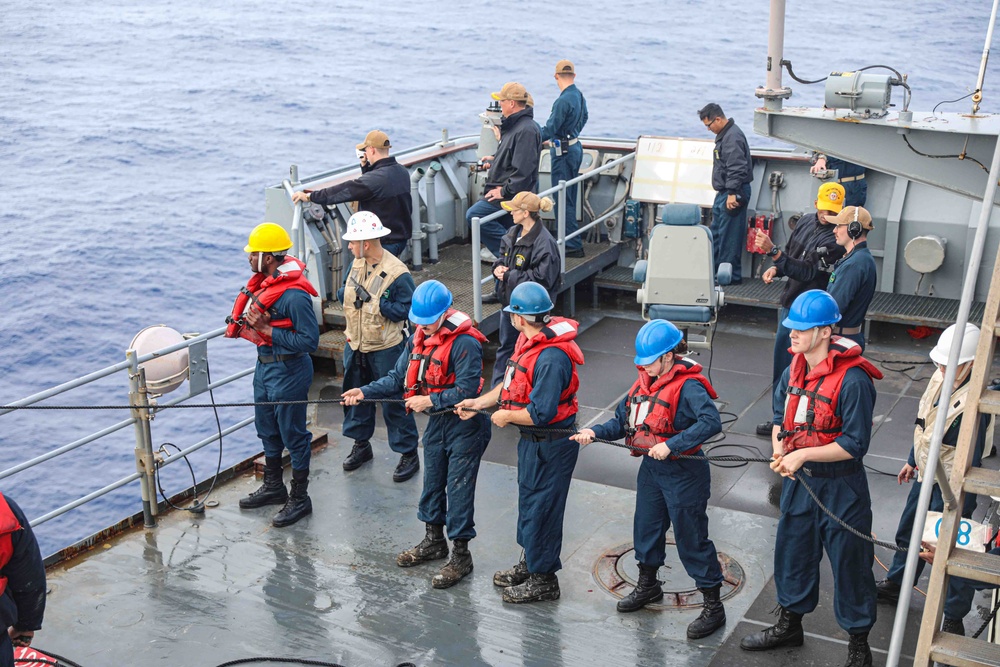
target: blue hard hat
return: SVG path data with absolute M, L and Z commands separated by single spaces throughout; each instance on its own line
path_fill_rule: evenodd
M 637 333 L 635 344 L 636 354 L 633 362 L 638 366 L 644 366 L 653 363 L 663 355 L 673 350 L 683 338 L 682 334 L 676 326 L 667 320 L 658 319 L 647 322 Z
M 451 292 L 444 284 L 436 280 L 429 280 L 419 285 L 413 293 L 409 315 L 409 319 L 417 325 L 432 325 L 452 306 L 453 298 Z
M 547 290 L 538 283 L 529 281 L 516 286 L 510 295 L 510 304 L 504 308 L 504 312 L 520 315 L 538 315 L 550 312 L 553 308 L 553 304 Z
M 782 321 L 782 325 L 792 330 L 804 331 L 816 327 L 833 325 L 841 319 L 841 315 L 837 302 L 828 292 L 814 288 L 801 294 L 793 301 L 786 318 Z

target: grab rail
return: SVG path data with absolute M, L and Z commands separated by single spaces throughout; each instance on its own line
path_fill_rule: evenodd
M 150 400 L 144 370 L 141 365 L 149 361 L 183 349 L 188 349 L 192 358 L 190 364 L 208 365 L 208 341 L 221 336 L 226 332 L 222 327 L 141 356 L 133 349 L 126 350 L 126 360 L 7 404 L 12 407 L 0 411 L 0 416 L 16 412 L 18 407 L 29 406 L 108 377 L 126 370 L 130 384 L 129 405 L 133 406 L 131 418 L 123 420 L 1 471 L 0 476 L 2 480 L 56 458 L 130 426 L 136 426 L 136 445 L 135 454 L 137 471 L 30 521 L 33 528 L 112 492 L 136 480 L 141 482 L 144 524 L 148 527 L 155 526 L 155 517 L 158 511 L 156 499 L 156 477 L 158 470 L 218 440 L 221 436 L 216 433 L 173 455 L 157 461 L 152 450 L 151 421 L 160 406 L 166 407 L 183 403 L 194 397 L 244 378 L 254 372 L 253 367 L 239 371 L 215 382 L 193 385 L 189 382 L 187 395 L 173 398 L 160 404 Z M 254 422 L 253 417 L 242 420 L 222 430 L 222 436 L 228 435 Z
M 568 181 L 562 180 L 557 185 L 537 194 L 544 196 L 556 193 L 559 203 L 557 214 L 557 242 L 559 249 L 561 270 L 564 274 L 566 269 L 565 243 L 567 239 L 575 238 L 584 232 L 601 223 L 624 209 L 624 203 L 603 215 L 567 237 L 566 232 L 566 188 L 605 172 L 610 171 L 627 162 L 634 160 L 635 156 L 633 152 L 577 176 Z M 481 225 L 507 215 L 507 211 L 501 210 L 481 217 L 473 217 L 470 223 L 473 284 L 473 320 L 478 323 L 482 321 L 482 287 L 491 280 L 493 276 L 483 277 L 480 257 Z

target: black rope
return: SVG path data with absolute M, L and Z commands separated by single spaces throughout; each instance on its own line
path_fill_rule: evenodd
M 976 632 L 972 635 L 972 639 L 977 639 L 993 620 L 1000 608 L 1000 598 L 999 598 L 988 617 L 983 622 Z
M 222 408 L 311 404 L 343 404 L 344 398 L 332 399 L 295 400 L 221 403 L 206 403 L 159 405 L 150 405 L 149 409 L 156 411 L 164 409 Z M 131 410 L 138 406 L 124 405 L 30 405 L 23 406 L 7 405 L 0 406 L 0 410 Z M 360 403 L 403 403 L 405 399 L 362 399 Z
M 180 404 L 160 407 L 182 408 L 225 407 L 249 407 L 257 405 L 312 404 L 334 404 L 343 403 L 343 398 L 294 401 L 274 401 L 245 403 L 207 404 Z M 908 551 L 893 544 L 876 540 L 849 525 L 826 508 L 803 479 L 798 471 L 794 478 L 801 482 L 809 494 L 821 509 L 839 524 L 853 534 L 879 546 L 896 551 Z M 672 459 L 697 460 L 712 463 L 771 463 L 772 459 L 764 457 L 745 457 L 733 455 L 718 455 L 702 454 L 698 455 L 672 454 Z M 5 406 L 0 409 L 132 409 L 132 406 Z M 562 429 L 525 425 L 514 425 L 521 432 L 572 435 L 579 433 L 577 429 Z M 648 449 L 619 442 L 595 437 L 592 441 L 645 454 Z M 361 399 L 360 403 L 404 403 L 405 399 Z M 462 411 L 486 415 L 491 415 L 492 411 L 466 408 L 461 408 Z M 432 416 L 454 411 L 449 409 L 426 413 Z
M 277 663 L 307 665 L 322 667 L 345 667 L 337 663 L 328 662 L 318 660 L 302 659 L 286 657 L 277 657 L 265 656 L 261 657 L 242 658 L 222 663 L 216 667 L 229 667 L 237 665 L 256 663 Z

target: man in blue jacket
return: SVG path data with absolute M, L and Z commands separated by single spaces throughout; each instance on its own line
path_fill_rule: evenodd
M 876 264 L 867 244 L 867 232 L 874 228 L 871 214 L 864 207 L 846 206 L 839 215 L 829 220 L 834 227 L 837 244 L 845 249 L 846 253 L 835 265 L 829 279 L 827 290 L 838 303 L 842 318 L 832 333 L 850 338 L 864 349 L 865 343 L 863 328 L 868 309 L 876 291 L 877 273 Z
M 557 63 L 554 77 L 561 92 L 553 104 L 549 118 L 541 132 L 542 141 L 551 146 L 551 177 L 553 186 L 557 186 L 560 180 L 568 181 L 578 176 L 583 154 L 582 146 L 578 138 L 588 119 L 586 100 L 575 84 L 575 68 L 572 62 L 564 59 Z M 566 187 L 565 232 L 567 236 L 578 229 L 577 208 L 578 184 Z M 566 257 L 584 257 L 582 236 L 566 241 Z M 558 197 L 553 210 L 558 219 Z
M 0 633 L 0 667 L 14 667 L 13 645 L 29 646 L 36 630 L 41 629 L 46 599 L 46 580 L 43 560 L 35 537 L 26 517 L 16 503 L 0 494 L 0 622 L 2 626 Z
M 358 201 L 358 211 L 368 211 L 374 213 L 390 233 L 382 242 L 382 248 L 397 257 L 404 251 L 412 233 L 412 204 L 409 171 L 389 155 L 390 139 L 382 130 L 372 130 L 357 147 L 363 175 L 358 178 L 310 193 L 297 191 L 292 197 L 295 202 L 313 202 L 325 206 L 354 201 Z
M 698 112 L 704 126 L 716 135 L 713 166 L 712 185 L 717 192 L 714 204 L 711 228 L 713 235 L 713 257 L 716 266 L 729 261 L 732 266 L 732 284 L 742 283 L 741 268 L 741 249 L 747 209 L 751 195 L 751 183 L 753 176 L 751 155 L 745 135 L 732 119 L 727 119 L 717 103 L 709 103 Z
M 483 197 L 467 210 L 466 221 L 471 226 L 473 217 L 481 218 L 501 210 L 500 201 L 513 199 L 516 194 L 522 191 L 536 192 L 538 185 L 538 166 L 541 147 L 541 132 L 533 117 L 531 97 L 522 84 L 508 81 L 499 92 L 492 93 L 492 97 L 500 102 L 503 119 L 500 131 L 500 142 L 490 167 Z M 490 221 L 481 225 L 481 239 L 485 249 L 481 254 L 484 261 L 495 262 L 500 249 L 501 238 L 512 223 L 510 216 L 506 215 L 497 220 Z

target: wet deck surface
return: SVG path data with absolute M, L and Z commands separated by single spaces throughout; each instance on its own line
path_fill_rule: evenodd
M 87 665 L 211 665 L 248 656 L 290 656 L 360 665 L 576 665 L 842 665 L 846 655 L 846 636 L 832 618 L 832 578 L 825 563 L 819 609 L 804 620 L 808 637 L 804 647 L 754 655 L 739 651 L 738 638 L 773 622 L 774 591 L 771 574 L 778 479 L 761 463 L 733 469 L 712 468 L 711 534 L 719 549 L 736 559 L 747 575 L 744 585 L 726 604 L 729 621 L 724 632 L 697 643 L 685 640 L 684 629 L 698 611 L 671 610 L 616 614 L 613 597 L 596 583 L 592 570 L 605 551 L 630 542 L 637 461 L 622 450 L 597 443 L 582 450 L 566 515 L 561 600 L 522 607 L 503 605 L 491 574 L 516 562 L 516 432 L 495 429 L 479 479 L 476 516 L 479 535 L 471 544 L 476 567 L 469 579 L 446 591 L 433 590 L 428 583 L 437 565 L 402 570 L 394 565 L 395 555 L 423 537 L 415 512 L 421 480 L 395 485 L 390 478 L 396 459 L 387 448 L 381 421 L 376 432 L 376 461 L 349 474 L 339 466 L 351 445 L 338 437 L 340 411 L 326 405 L 318 414 L 320 424 L 331 428 L 330 446 L 314 455 L 311 491 L 316 514 L 287 529 L 271 529 L 268 519 L 275 508 L 240 512 L 235 501 L 257 485 L 248 475 L 226 485 L 213 496 L 221 503 L 202 518 L 169 514 L 154 531 L 135 531 L 53 572 L 46 624 L 36 643 Z M 752 434 L 755 425 L 768 418 L 773 311 L 753 311 L 741 315 L 739 326 L 724 321 L 716 338 L 710 374 L 720 394 L 720 408 L 735 415 L 724 444 L 766 448 L 769 442 Z M 877 536 L 891 540 L 908 489 L 894 480 L 911 443 L 913 414 L 931 368 L 917 364 L 888 364 L 912 376 L 891 370 L 877 386 L 876 431 L 866 463 L 893 476 L 870 475 Z M 606 420 L 634 378 L 631 343 L 641 323 L 633 314 L 606 310 L 580 313 L 585 330 L 580 339 L 587 361 L 582 370 L 580 425 Z M 873 359 L 925 361 L 929 342 L 887 338 L 868 348 Z M 894 609 L 879 605 L 880 618 L 872 637 L 876 665 L 884 664 Z M 661 576 L 678 588 L 692 585 L 670 550 Z M 904 654 L 912 652 L 922 598 L 916 593 Z M 320 392 L 323 397 L 339 395 L 333 383 Z M 892 554 L 878 547 L 875 554 L 886 563 Z M 979 626 L 973 610 L 966 627 Z M 716 453 L 740 453 L 728 447 Z

